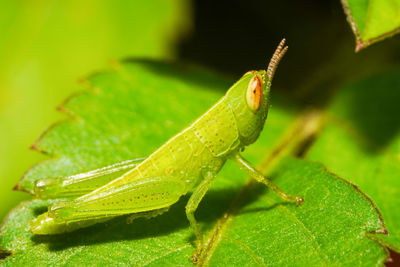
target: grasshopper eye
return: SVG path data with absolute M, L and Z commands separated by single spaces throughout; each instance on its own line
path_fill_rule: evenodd
M 249 107 L 252 111 L 256 111 L 260 108 L 262 100 L 262 81 L 261 77 L 257 75 L 258 76 L 253 77 L 250 82 L 247 89 L 246 97 L 247 103 Z

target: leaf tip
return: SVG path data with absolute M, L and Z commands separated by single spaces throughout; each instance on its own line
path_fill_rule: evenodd
M 379 230 L 373 232 L 376 234 L 382 234 L 388 236 L 390 235 L 385 226 L 383 226 L 383 228 Z
M 37 150 L 38 149 L 37 144 L 37 142 L 36 142 L 30 146 L 29 149 L 32 150 Z
M 355 49 L 355 51 L 356 53 L 360 51 L 363 47 L 363 44 L 358 42 L 357 43 Z
M 14 191 L 19 191 L 20 189 L 20 188 L 19 184 L 17 184 L 11 189 Z
M 386 228 L 385 228 L 379 233 L 389 236 L 389 234 Z
M 370 45 L 370 42 L 366 41 L 368 42 L 364 42 L 360 40 L 362 39 L 357 38 L 355 50 L 356 53 L 360 51 Z

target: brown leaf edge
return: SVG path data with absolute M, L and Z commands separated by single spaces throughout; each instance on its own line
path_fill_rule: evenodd
M 56 111 L 63 113 L 66 117 L 60 120 L 53 123 L 43 131 L 40 135 L 28 149 L 41 153 L 49 158 L 35 164 L 24 173 L 22 177 L 18 182 L 11 190 L 25 192 L 29 194 L 34 195 L 33 189 L 27 188 L 24 184 L 25 179 L 29 174 L 31 170 L 37 166 L 42 164 L 46 161 L 58 160 L 57 155 L 50 153 L 44 149 L 42 149 L 40 145 L 42 140 L 46 137 L 49 132 L 59 125 L 66 123 L 70 123 L 80 119 L 74 112 L 74 111 L 67 108 L 68 102 L 72 99 L 78 96 L 85 94 L 96 94 L 96 88 L 90 83 L 89 79 L 99 74 L 100 73 L 95 73 L 90 75 L 86 78 L 82 78 L 78 80 L 78 83 L 82 85 L 83 89 L 77 91 L 66 98 L 60 105 L 56 107 Z M 107 72 L 106 70 L 101 73 Z
M 400 33 L 400 27 L 376 37 L 366 40 L 362 40 L 356 24 L 351 13 L 347 0 L 341 0 L 342 5 L 347 18 L 347 20 L 355 36 L 356 40 L 355 52 L 358 52 L 374 43 L 393 36 L 396 34 Z

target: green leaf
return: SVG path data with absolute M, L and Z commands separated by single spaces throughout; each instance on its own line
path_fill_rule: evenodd
M 324 170 L 321 165 L 286 157 L 287 137 L 292 138 L 292 130 L 297 123 L 295 115 L 274 96 L 272 108 L 265 129 L 256 144 L 249 146 L 244 155 L 264 171 L 273 170 L 270 177 L 288 193 L 305 196 L 305 203 L 300 206 L 284 202 L 262 185 L 248 182 L 245 175 L 230 161 L 222 170 L 196 212 L 197 217 L 207 237 L 207 246 L 199 264 L 222 265 L 297 265 L 301 266 L 340 265 L 378 265 L 383 263 L 387 257 L 386 249 L 371 239 L 385 230 L 379 214 L 372 202 L 350 184 Z M 122 160 L 148 155 L 218 100 L 231 84 L 218 76 L 193 67 L 146 62 L 126 62 L 116 66 L 114 71 L 98 74 L 87 79 L 91 89 L 68 100 L 61 109 L 72 116 L 65 122 L 57 124 L 46 133 L 36 144 L 37 149 L 52 155 L 52 159 L 42 163 L 29 171 L 18 186 L 30 192 L 36 179 L 73 174 Z M 34 200 L 22 203 L 11 212 L 2 225 L 0 247 L 13 253 L 3 261 L 2 265 L 128 265 L 192 265 L 189 258 L 194 251 L 194 234 L 190 228 L 183 209 L 189 196 L 185 196 L 168 212 L 151 220 L 139 219 L 132 224 L 126 224 L 126 216 L 67 234 L 54 236 L 34 236 L 29 231 L 29 221 L 45 210 L 48 202 L 40 200 Z M 271 164 L 277 158 L 281 159 L 275 164 Z
M 373 199 L 382 213 L 390 236 L 380 236 L 381 241 L 396 251 L 400 251 L 400 135 L 400 128 L 399 105 L 400 93 L 398 89 L 400 85 L 399 74 L 400 68 L 353 84 L 343 88 L 335 98 L 328 111 L 330 120 L 311 149 L 308 153 L 308 158 L 322 162 L 329 170 L 356 184 Z
M 371 44 L 400 32 L 400 0 L 381 0 L 377 1 L 361 0 L 341 0 L 345 12 L 350 25 L 356 38 L 356 51 L 366 47 Z

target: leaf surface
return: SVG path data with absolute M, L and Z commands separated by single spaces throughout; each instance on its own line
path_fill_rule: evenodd
M 329 118 L 327 124 L 308 153 L 308 158 L 322 163 L 331 171 L 356 184 L 373 199 L 382 213 L 388 231 L 390 236 L 380 236 L 380 240 L 396 251 L 400 251 L 400 126 L 400 119 L 398 115 L 400 94 L 399 67 L 389 72 L 346 86 L 339 91 L 327 112 Z
M 356 38 L 356 51 L 357 51 L 375 42 L 391 36 L 399 32 L 400 32 L 400 0 L 381 0 L 377 1 L 367 0 L 342 0 L 343 7 L 350 25 Z
M 246 150 L 244 155 L 261 169 L 270 173 L 273 180 L 287 193 L 305 196 L 305 203 L 300 206 L 284 202 L 262 185 L 248 182 L 246 175 L 230 162 L 222 170 L 195 213 L 207 238 L 207 245 L 199 265 L 285 265 L 311 266 L 332 265 L 381 265 L 387 256 L 386 249 L 371 239 L 384 230 L 379 214 L 372 202 L 353 186 L 325 170 L 321 165 L 287 157 L 280 152 L 287 137 L 287 129 L 291 129 L 296 122 L 295 113 L 273 96 L 273 104 L 265 129 L 257 142 Z M 30 192 L 33 188 L 33 183 L 38 179 L 68 175 L 89 170 L 119 161 L 148 155 L 206 110 L 222 96 L 231 83 L 214 74 L 193 67 L 147 62 L 124 62 L 115 66 L 115 70 L 94 75 L 87 80 L 90 89 L 68 100 L 61 108 L 71 116 L 66 121 L 55 125 L 35 144 L 37 149 L 51 155 L 52 159 L 46 161 L 31 169 L 19 184 L 20 188 Z M 104 265 L 191 265 L 189 258 L 193 252 L 194 237 L 183 210 L 189 196 L 185 196 L 167 212 L 151 220 L 139 219 L 130 224 L 126 224 L 126 217 L 121 217 L 64 235 L 48 236 L 34 236 L 29 231 L 29 221 L 45 210 L 48 202 L 40 200 L 34 200 L 22 203 L 12 211 L 2 225 L 0 247 L 13 253 L 3 261 L 2 265 Z M 277 151 L 283 155 L 273 167 L 264 167 L 273 161 Z

